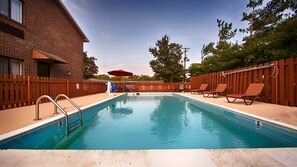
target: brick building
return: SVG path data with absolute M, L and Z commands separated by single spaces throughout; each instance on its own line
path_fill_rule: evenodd
M 63 4 L 60 0 L 0 0 L 0 74 L 6 74 L 25 75 L 51 77 L 73 79 L 83 79 L 83 46 L 84 42 L 89 42 L 87 38 Z

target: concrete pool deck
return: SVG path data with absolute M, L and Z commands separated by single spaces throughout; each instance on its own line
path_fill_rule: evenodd
M 202 149 L 180 150 L 112 150 L 107 151 L 99 150 L 8 150 L 0 150 L 0 166 L 68 166 L 157 166 L 297 166 L 297 148 L 271 148 L 269 149 L 223 149 L 211 150 Z M 186 96 L 206 101 L 254 115 L 288 124 L 297 126 L 297 107 L 290 107 L 265 103 L 257 102 L 250 106 L 244 105 L 243 101 L 239 99 L 234 103 L 228 103 L 225 97 L 215 99 L 210 97 L 205 99 L 202 95 L 198 95 L 187 93 L 180 93 Z M 50 103 L 40 104 L 40 116 L 43 120 L 33 121 L 35 112 L 35 105 L 5 110 L 0 110 L 0 135 L 53 117 L 53 105 Z M 105 99 L 112 98 L 104 93 L 92 95 L 75 98 L 71 99 L 80 106 L 86 106 Z M 58 102 L 67 111 L 75 110 L 70 103 L 64 100 Z
M 297 148 L 270 148 L 268 149 L 191 149 L 185 150 L 181 149 L 175 150 L 174 149 L 170 150 L 0 150 L 0 166 L 7 167 L 39 166 L 56 166 L 74 167 L 79 166 L 95 166 L 106 167 L 110 166 L 123 167 L 131 166 L 129 167 L 194 167 L 198 166 L 207 167 L 221 167 L 228 166 L 244 167 L 248 166 L 275 167 L 281 167 L 286 166 L 293 167 L 297 166 Z

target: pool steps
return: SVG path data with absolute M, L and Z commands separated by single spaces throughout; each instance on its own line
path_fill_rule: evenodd
M 39 104 L 40 100 L 46 98 L 50 100 L 54 105 L 54 114 L 58 114 L 57 109 L 58 108 L 62 111 L 65 117 L 66 132 L 66 136 L 67 135 L 77 129 L 82 126 L 82 112 L 80 108 L 80 107 L 77 106 L 69 97 L 64 94 L 60 94 L 56 96 L 55 100 L 53 100 L 50 96 L 46 95 L 43 95 L 38 98 L 36 102 L 35 109 L 35 119 L 33 120 L 40 120 L 39 115 Z M 60 97 L 64 97 L 66 99 L 78 110 L 79 114 L 79 119 L 75 121 L 74 121 L 69 124 L 68 115 L 67 113 L 57 102 Z

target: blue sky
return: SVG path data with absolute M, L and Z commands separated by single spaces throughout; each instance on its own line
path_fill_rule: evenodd
M 242 13 L 249 10 L 246 7 L 248 0 L 211 0 L 207 1 L 203 0 L 61 0 L 64 4 L 91 42 L 85 44 L 84 50 L 88 52 L 88 56 L 92 56 L 97 58 L 96 64 L 99 66 L 99 74 L 107 74 L 107 71 L 118 69 L 130 71 L 138 75 L 154 75 L 148 63 L 154 58 L 147 49 L 155 46 L 156 41 L 166 34 L 170 36 L 172 42 L 178 43 L 191 49 L 186 53 L 190 60 L 187 64 L 187 66 L 195 62 L 200 62 L 201 52 L 202 45 L 211 42 L 217 42 L 217 38 L 218 31 L 216 19 L 222 19 L 233 23 L 233 28 L 239 28 L 246 27 L 247 23 L 241 23 Z M 241 41 L 243 34 L 238 34 L 234 40 Z

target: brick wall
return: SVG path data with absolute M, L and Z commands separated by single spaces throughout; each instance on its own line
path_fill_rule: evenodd
M 83 38 L 65 14 L 63 10 L 59 7 L 56 1 L 52 0 L 32 0 L 23 2 L 23 24 L 20 24 L 10 19 L 3 15 L 0 15 L 0 21 L 24 31 L 24 39 L 19 38 L 9 34 L 0 31 L 0 55 L 16 58 L 23 60 L 24 69 L 22 74 L 37 76 L 37 61 L 32 58 L 32 50 L 33 48 L 47 52 L 56 55 L 70 63 L 68 64 L 51 64 L 51 77 L 74 79 L 82 79 L 83 73 Z M 70 76 L 67 75 L 67 71 L 71 72 Z

